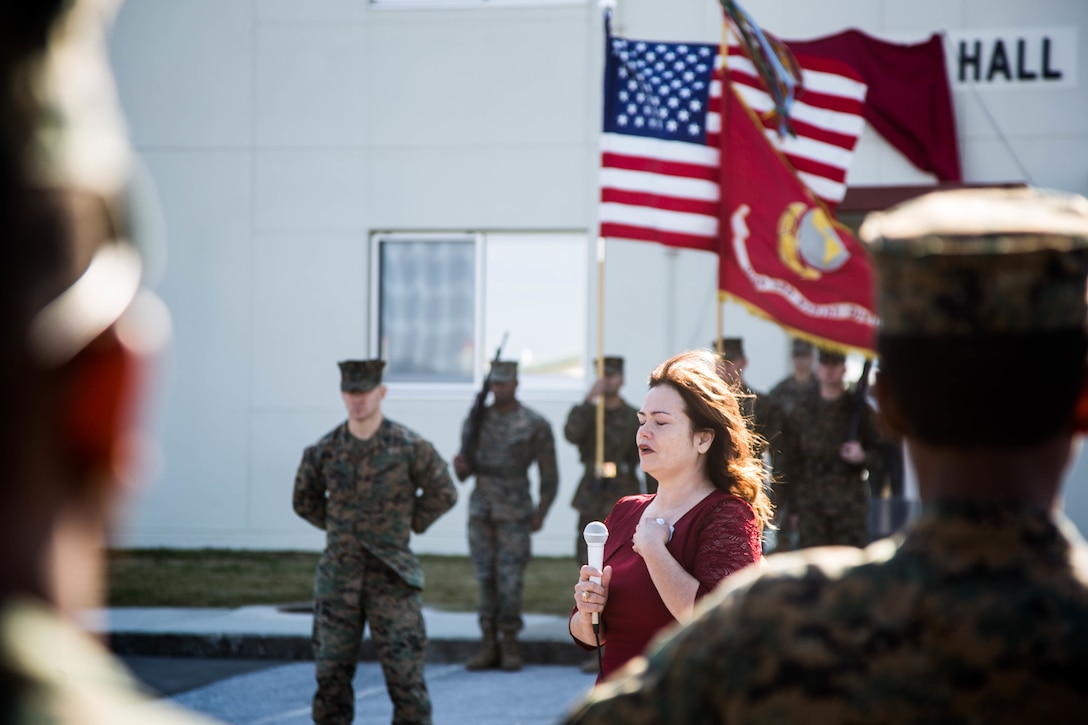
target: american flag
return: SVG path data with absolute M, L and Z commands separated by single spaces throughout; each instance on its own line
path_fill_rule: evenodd
M 658 43 L 607 36 L 601 180 L 600 232 L 603 237 L 657 242 L 672 246 L 716 251 L 720 192 L 718 137 L 720 133 L 719 100 L 722 86 L 714 77 L 719 45 Z
M 634 40 L 608 35 L 606 45 L 601 173 L 600 235 L 609 238 L 656 242 L 671 246 L 717 251 L 720 190 L 720 48 L 719 44 L 667 43 Z M 853 78 L 845 86 L 827 76 L 836 76 L 820 69 L 820 104 L 810 111 L 799 98 L 791 114 L 799 138 L 790 139 L 783 150 L 806 183 L 825 202 L 836 203 L 845 192 L 845 175 L 853 149 L 864 123 L 861 114 L 865 86 Z M 770 109 L 770 97 L 761 89 L 750 63 L 745 66 L 730 53 L 730 62 L 735 82 L 744 85 L 745 100 L 757 111 Z M 776 146 L 780 141 L 773 131 L 768 132 Z
M 799 93 L 790 110 L 790 117 L 796 136 L 780 137 L 770 113 L 774 102 L 764 89 L 752 63 L 739 47 L 731 44 L 729 48 L 728 63 L 729 76 L 742 100 L 761 117 L 766 133 L 772 144 L 784 154 L 802 181 L 826 205 L 833 208 L 842 200 L 846 192 L 846 177 L 858 139 L 864 127 L 864 106 L 867 87 L 857 72 L 840 61 L 804 55 L 795 56 L 802 70 L 803 91 Z

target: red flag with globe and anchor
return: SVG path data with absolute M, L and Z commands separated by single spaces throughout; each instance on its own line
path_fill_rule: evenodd
M 721 172 L 722 194 L 719 252 L 719 291 L 798 334 L 844 349 L 852 349 L 871 354 L 875 348 L 875 334 L 878 322 L 874 309 L 871 266 L 866 251 L 845 227 L 835 221 L 765 136 L 762 124 L 740 99 L 727 76 L 722 95 Z

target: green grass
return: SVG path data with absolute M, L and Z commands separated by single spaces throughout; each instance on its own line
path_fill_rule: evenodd
M 111 606 L 185 607 L 234 607 L 259 604 L 284 605 L 310 601 L 318 553 L 289 551 L 247 551 L 214 549 L 192 550 L 158 549 L 126 549 L 108 551 L 109 568 L 107 602 Z M 566 615 L 572 606 L 572 590 L 578 574 L 578 567 L 572 557 L 533 557 L 526 573 L 524 592 L 524 612 Z M 471 562 L 467 557 L 424 555 L 420 557 L 426 578 L 423 600 L 427 606 L 450 611 L 476 611 L 477 590 Z

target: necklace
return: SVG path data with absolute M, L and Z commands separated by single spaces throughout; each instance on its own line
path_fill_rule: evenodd
M 675 530 L 675 526 L 671 525 L 668 525 L 669 531 L 669 535 L 666 543 L 670 542 L 673 537 Z M 656 523 L 663 526 L 667 525 L 665 519 L 658 517 L 660 518 L 656 518 Z

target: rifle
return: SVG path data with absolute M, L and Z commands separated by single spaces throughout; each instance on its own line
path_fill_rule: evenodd
M 500 360 L 501 352 L 506 343 L 508 331 L 503 337 L 497 349 L 489 370 L 483 382 L 481 389 L 477 394 L 472 407 L 469 413 L 468 420 L 462 435 L 461 454 L 465 458 L 469 465 L 470 472 L 474 473 L 476 469 L 476 455 L 485 408 L 486 400 L 491 389 L 491 376 L 496 363 Z
M 872 359 L 868 357 L 865 361 L 861 375 L 855 389 L 855 397 L 852 415 L 850 421 L 846 441 L 856 441 L 858 437 L 862 414 L 867 404 L 867 395 Z

